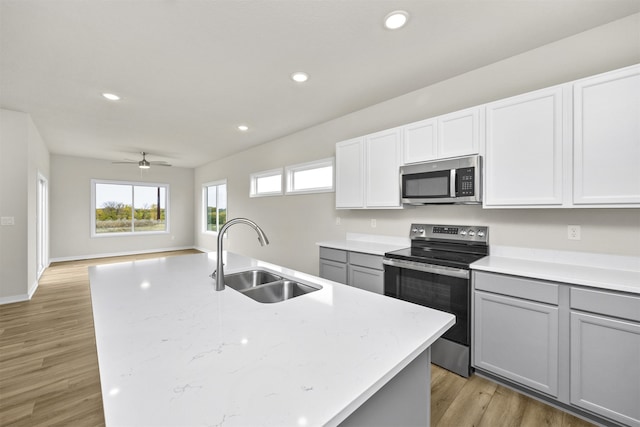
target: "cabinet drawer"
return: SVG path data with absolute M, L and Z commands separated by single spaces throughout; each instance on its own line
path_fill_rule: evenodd
M 356 252 L 350 252 L 349 257 L 349 263 L 352 265 L 356 265 L 374 269 L 379 270 L 383 270 L 382 256 L 367 254 Z
M 532 279 L 523 278 L 512 276 L 475 271 L 473 276 L 474 278 L 475 289 L 512 296 L 529 300 L 541 302 L 549 304 L 558 305 L 559 295 L 559 285 Z
M 570 304 L 572 309 L 597 313 L 619 318 L 640 322 L 640 297 L 633 296 L 601 291 L 572 287 L 570 293 Z
M 330 248 L 320 247 L 320 258 L 334 261 L 346 263 L 347 261 L 347 252 L 343 250 L 334 249 Z

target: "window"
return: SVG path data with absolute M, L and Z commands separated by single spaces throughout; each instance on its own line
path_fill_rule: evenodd
M 250 175 L 250 197 L 282 195 L 282 168 L 255 173 Z
M 287 190 L 287 194 L 307 193 L 328 192 L 334 191 L 334 158 L 320 160 L 286 167 Z
M 107 236 L 137 233 L 168 233 L 168 200 L 169 186 L 165 184 L 139 183 L 128 182 L 92 180 L 92 237 L 109 235 Z
M 203 187 L 203 195 L 204 217 L 203 232 L 218 232 L 227 219 L 227 188 L 226 181 L 221 181 L 204 184 Z

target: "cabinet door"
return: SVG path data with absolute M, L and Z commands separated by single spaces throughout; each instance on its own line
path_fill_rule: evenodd
M 571 311 L 571 403 L 577 406 L 612 419 L 629 426 L 640 427 L 640 324 Z
M 364 208 L 364 138 L 355 138 L 355 139 L 344 141 L 336 144 L 336 208 Z
M 403 163 L 405 164 L 430 160 L 436 159 L 437 155 L 437 119 L 429 119 L 407 125 L 403 127 Z
M 574 204 L 640 204 L 640 168 L 638 164 L 640 157 L 640 66 L 634 66 L 579 81 L 574 86 Z
M 319 276 L 322 278 L 334 281 L 343 284 L 347 284 L 347 264 L 329 260 L 324 259 L 320 259 L 319 264 Z
M 475 300 L 474 361 L 476 367 L 498 375 L 554 397 L 558 397 L 558 367 L 559 359 L 558 346 L 559 336 L 557 307 L 525 300 L 475 291 L 474 296 Z
M 437 156 L 439 159 L 457 156 L 475 154 L 479 153 L 479 107 L 474 107 L 441 116 L 437 118 L 438 133 L 437 148 Z
M 349 279 L 348 280 L 348 284 L 355 287 L 380 294 L 384 294 L 384 271 L 364 267 L 349 265 L 348 270 Z
M 370 208 L 381 207 L 400 207 L 400 185 L 399 170 L 401 158 L 401 132 L 400 127 L 365 136 L 365 143 L 366 147 L 365 186 L 366 196 L 365 205 Z
M 484 207 L 503 206 L 561 206 L 563 202 L 563 152 L 566 145 L 571 143 L 564 135 L 563 107 L 563 85 L 488 104 L 486 108 L 485 199 Z

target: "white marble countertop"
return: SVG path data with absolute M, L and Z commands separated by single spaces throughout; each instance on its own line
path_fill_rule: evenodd
M 98 266 L 89 269 L 102 392 L 107 426 L 306 426 L 337 425 L 429 346 L 455 322 L 452 315 L 346 286 L 339 286 L 319 278 L 231 253 L 226 253 L 226 274 L 259 266 L 300 281 L 322 286 L 321 290 L 276 304 L 261 304 L 230 288 L 217 293 L 209 275 L 215 267 L 215 252 Z
M 530 250 L 519 248 L 498 248 L 491 247 L 493 254 L 471 264 L 471 268 L 475 270 L 506 274 L 592 287 L 600 289 L 640 294 L 640 258 L 599 254 L 560 251 Z
M 316 242 L 317 246 L 349 251 L 358 252 L 376 255 L 383 255 L 387 252 L 406 248 L 410 246 L 410 239 L 398 237 L 388 236 L 372 235 L 353 233 L 347 233 L 345 240 L 336 240 Z

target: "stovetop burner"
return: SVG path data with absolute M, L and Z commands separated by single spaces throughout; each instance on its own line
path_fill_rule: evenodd
M 422 263 L 459 268 L 467 268 L 472 263 L 482 258 L 488 254 L 488 227 L 480 226 L 451 226 L 420 224 L 412 224 L 410 233 L 411 247 L 386 253 L 385 257 L 405 260 Z

